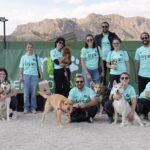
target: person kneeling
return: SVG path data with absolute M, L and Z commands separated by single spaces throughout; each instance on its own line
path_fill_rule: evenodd
M 79 75 L 76 75 L 76 87 L 70 90 L 68 98 L 69 99 L 74 103 L 73 108 L 73 110 L 71 114 L 71 122 L 79 122 L 84 121 L 93 122 L 93 120 L 95 116 L 98 111 L 98 107 L 97 102 L 95 96 L 96 96 L 93 90 L 88 87 L 87 88 L 84 84 L 84 78 L 81 74 L 77 74 Z

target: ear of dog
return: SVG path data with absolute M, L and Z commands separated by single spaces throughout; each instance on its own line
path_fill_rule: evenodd
M 115 86 L 117 83 L 115 79 L 113 82 L 113 86 Z

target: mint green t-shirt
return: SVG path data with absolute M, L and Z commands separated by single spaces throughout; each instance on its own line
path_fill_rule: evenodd
M 93 70 L 98 68 L 98 63 L 99 57 L 98 53 L 97 48 L 92 48 L 88 47 L 90 48 L 83 48 L 81 49 L 81 53 L 80 57 L 83 58 L 84 58 L 86 67 L 89 69 Z M 101 58 L 101 51 L 100 47 L 98 47 L 100 56 Z
M 141 46 L 141 47 L 136 50 L 135 56 L 135 60 L 136 60 L 140 61 L 140 65 L 138 75 L 141 75 L 139 76 L 150 78 L 150 46 L 148 47 Z
M 126 101 L 130 102 L 132 99 L 136 98 L 136 93 L 134 88 L 132 87 L 134 86 L 129 85 L 128 86 L 124 91 L 123 95 L 124 95 Z M 114 94 L 113 88 L 112 87 L 111 94 Z
M 56 48 L 50 51 L 50 55 L 52 60 L 53 61 L 57 59 L 59 60 L 63 55 L 63 49 L 62 51 L 58 51 Z M 54 69 L 59 69 L 63 68 L 63 67 L 54 63 Z
M 92 100 L 95 96 L 95 95 L 94 91 L 90 88 L 85 86 L 82 90 L 80 90 L 76 87 L 74 87 L 74 88 L 70 90 L 68 98 L 69 99 L 75 102 L 76 103 L 87 103 L 91 101 L 91 98 Z
M 129 61 L 129 58 L 127 52 L 122 50 L 116 51 L 112 50 L 114 51 L 109 52 L 107 58 L 107 62 L 111 64 L 112 65 L 117 65 L 117 69 L 116 70 L 112 69 L 110 69 L 110 74 L 117 75 L 119 75 L 123 73 L 123 72 L 127 72 L 126 61 Z
M 106 35 L 104 35 L 101 42 L 102 55 L 102 59 L 106 61 L 108 53 L 111 51 L 111 47 L 110 42 L 108 38 L 108 34 Z
M 37 64 L 35 54 L 29 55 L 26 54 L 22 56 L 20 61 L 19 68 L 22 68 L 23 70 L 23 74 L 28 75 L 38 75 Z M 39 56 L 37 57 L 38 63 L 39 68 L 41 66 L 41 62 Z
M 143 92 L 140 94 L 139 98 L 145 98 L 146 99 L 145 93 L 148 92 L 150 92 L 150 82 L 148 82 Z

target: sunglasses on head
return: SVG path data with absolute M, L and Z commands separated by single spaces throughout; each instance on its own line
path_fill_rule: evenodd
M 108 28 L 108 26 L 102 26 L 102 28 Z
M 127 80 L 130 78 L 128 77 L 121 77 L 121 80 L 125 80 L 123 79 Z
M 92 42 L 94 40 L 91 38 L 86 40 L 88 41 L 86 42 Z
M 81 80 L 80 81 L 76 81 L 76 83 L 83 83 L 85 81 Z
M 143 40 L 147 39 L 146 40 L 149 38 L 147 36 L 145 37 L 141 37 L 142 41 Z

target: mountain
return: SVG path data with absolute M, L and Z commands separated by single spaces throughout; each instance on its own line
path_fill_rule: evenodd
M 14 32 L 6 39 L 9 41 L 48 41 L 52 39 L 54 39 L 58 36 L 64 35 L 69 40 L 83 40 L 86 34 L 91 33 L 94 35 L 100 33 L 101 31 L 101 23 L 104 21 L 108 21 L 110 24 L 110 31 L 117 33 L 122 40 L 138 40 L 140 36 L 140 33 L 144 31 L 150 31 L 150 19 L 149 19 L 142 17 L 125 17 L 118 15 L 114 14 L 110 15 L 89 14 L 86 18 L 80 19 L 73 18 L 71 19 L 66 18 L 60 19 L 46 19 L 42 21 L 33 23 L 30 23 L 22 25 L 18 25 Z

